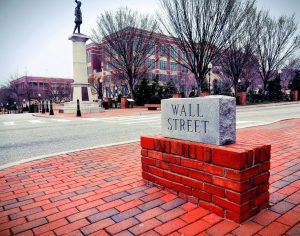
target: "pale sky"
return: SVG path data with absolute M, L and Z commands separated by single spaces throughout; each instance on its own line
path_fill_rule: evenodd
M 76 5 L 73 0 L 0 0 L 0 30 L 1 34 L 0 45 L 0 84 L 4 83 L 9 80 L 10 75 L 26 75 L 53 77 L 72 78 L 72 43 L 68 40 L 68 36 L 72 34 L 74 26 L 74 9 Z M 143 13 L 155 13 L 159 7 L 159 0 L 81 0 L 82 4 L 83 23 L 81 27 L 81 32 L 87 35 L 91 35 L 91 29 L 96 26 L 97 15 L 101 14 L 104 10 L 113 10 L 123 6 L 127 6 L 132 9 L 137 10 Z M 300 0 L 257 0 L 259 8 L 268 9 L 273 16 L 278 16 L 284 14 L 288 15 L 295 13 L 299 23 L 300 21 Z

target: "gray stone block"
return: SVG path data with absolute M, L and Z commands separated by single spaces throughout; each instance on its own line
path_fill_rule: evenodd
M 211 96 L 194 98 L 176 99 L 168 99 L 162 100 L 161 109 L 162 113 L 161 117 L 162 121 L 162 135 L 166 137 L 185 140 L 218 145 L 224 145 L 234 143 L 236 142 L 236 99 L 232 97 L 217 95 Z

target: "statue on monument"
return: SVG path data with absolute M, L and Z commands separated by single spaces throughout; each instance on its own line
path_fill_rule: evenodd
M 80 26 L 82 23 L 82 14 L 80 9 L 81 5 L 81 2 L 77 0 L 75 0 L 75 1 L 77 5 L 75 9 L 75 25 L 76 23 L 74 30 L 73 34 L 74 32 L 75 34 L 76 29 L 78 29 L 78 33 L 80 34 Z

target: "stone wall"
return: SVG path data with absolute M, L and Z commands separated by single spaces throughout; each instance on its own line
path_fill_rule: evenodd
M 269 183 L 270 155 L 271 145 L 259 145 L 235 144 L 224 146 L 218 146 L 173 139 L 156 136 L 154 137 L 141 137 L 141 149 L 142 172 L 143 178 L 147 181 L 171 190 L 180 196 L 227 219 L 233 220 L 238 223 L 242 223 L 269 205 Z

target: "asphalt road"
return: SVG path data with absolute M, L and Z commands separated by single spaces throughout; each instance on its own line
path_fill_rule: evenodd
M 56 153 L 65 152 L 99 146 L 139 140 L 141 135 L 148 135 L 160 133 L 160 114 L 121 117 L 107 118 L 94 118 L 60 119 L 33 117 L 31 114 L 15 114 L 11 115 L 0 115 L 0 169 L 12 163 L 31 158 L 50 155 Z M 293 118 L 300 118 L 300 103 L 288 105 L 261 107 L 237 108 L 237 128 L 241 128 L 271 123 L 278 120 Z

